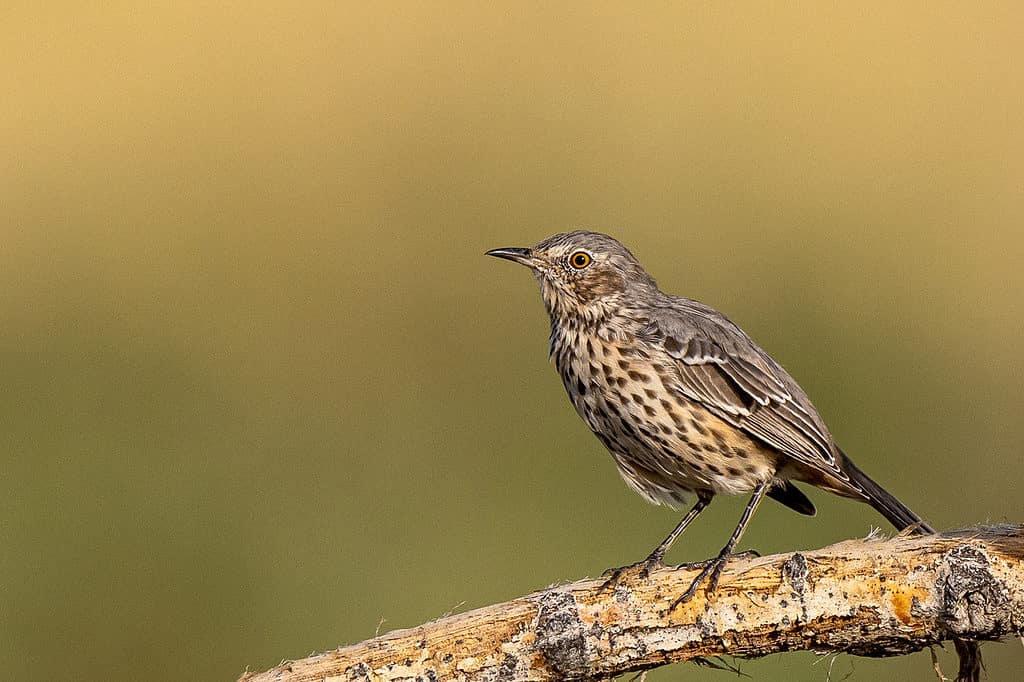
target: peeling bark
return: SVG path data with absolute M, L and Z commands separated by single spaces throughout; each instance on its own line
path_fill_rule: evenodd
M 820 550 L 729 561 L 716 593 L 708 600 L 703 592 L 669 613 L 673 598 L 688 587 L 696 571 L 666 569 L 643 579 L 629 574 L 611 590 L 601 590 L 602 580 L 583 580 L 442 619 L 299 660 L 287 662 L 265 672 L 244 674 L 239 682 L 293 682 L 319 680 L 398 682 L 603 679 L 681 661 L 698 661 L 717 656 L 756 657 L 787 651 L 843 652 L 876 658 L 910 653 L 949 639 L 997 640 L 1024 631 L 1024 526 L 991 526 L 930 535 L 847 541 Z M 957 649 L 962 655 L 971 648 L 958 640 Z M 966 660 L 961 676 L 975 664 Z

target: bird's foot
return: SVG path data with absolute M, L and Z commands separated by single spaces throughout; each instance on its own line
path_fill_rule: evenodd
M 709 599 L 716 590 L 723 570 L 728 560 L 732 558 L 759 557 L 759 553 L 754 550 L 748 550 L 743 552 L 733 554 L 723 553 L 714 558 L 696 562 L 681 564 L 675 567 L 677 571 L 681 569 L 692 570 L 701 569 L 700 573 L 694 578 L 689 587 L 682 595 L 672 602 L 668 610 L 669 614 L 681 604 L 690 601 L 704 580 L 708 578 L 708 584 L 705 593 Z
M 660 569 L 664 567 L 663 557 L 659 553 L 654 553 L 642 561 L 622 567 L 606 570 L 601 576 L 607 576 L 607 578 L 598 591 L 602 592 L 608 589 L 614 588 L 622 579 L 631 574 L 635 574 L 638 579 L 646 580 L 652 572 Z

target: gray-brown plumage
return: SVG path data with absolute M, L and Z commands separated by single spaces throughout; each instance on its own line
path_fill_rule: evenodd
M 551 320 L 550 352 L 575 409 L 611 453 L 626 483 L 649 501 L 675 506 L 697 496 L 692 510 L 641 565 L 644 573 L 660 565 L 671 543 L 717 494 L 753 494 L 730 541 L 677 602 L 690 598 L 702 580 L 710 575 L 708 591 L 714 591 L 722 568 L 758 504 L 766 494 L 801 513 L 814 515 L 814 506 L 792 481 L 804 482 L 833 493 L 870 504 L 899 529 L 911 528 L 918 533 L 934 532 L 918 516 L 859 470 L 837 445 L 817 411 L 795 380 L 732 321 L 703 303 L 663 293 L 626 247 L 605 234 L 580 231 L 557 234 L 530 248 L 500 248 L 487 254 L 527 265 L 536 276 Z

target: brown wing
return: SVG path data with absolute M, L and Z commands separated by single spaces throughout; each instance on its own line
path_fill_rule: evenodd
M 713 309 L 688 299 L 675 299 L 672 306 L 657 309 L 644 335 L 649 341 L 662 344 L 667 354 L 677 361 L 679 390 L 689 398 L 698 401 L 715 414 L 780 452 L 806 465 L 843 479 L 848 477 L 836 466 L 837 449 L 830 434 L 814 407 L 792 377 L 732 322 Z

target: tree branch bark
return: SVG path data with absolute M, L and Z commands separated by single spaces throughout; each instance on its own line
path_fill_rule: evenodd
M 668 613 L 672 599 L 688 587 L 695 570 L 659 570 L 645 580 L 628 575 L 613 589 L 601 590 L 602 580 L 586 579 L 456 615 L 299 660 L 283 663 L 265 672 L 244 674 L 238 682 L 293 682 L 319 680 L 384 681 L 572 680 L 603 679 L 681 661 L 702 661 L 715 656 L 757 657 L 785 651 L 843 652 L 873 657 L 902 655 L 954 638 L 998 639 L 1024 631 L 1024 525 L 969 528 L 933 536 L 904 536 L 847 541 L 820 550 L 730 561 L 711 600 L 702 593 Z

